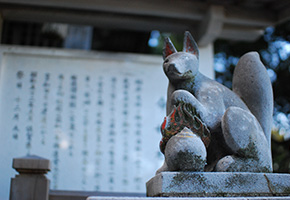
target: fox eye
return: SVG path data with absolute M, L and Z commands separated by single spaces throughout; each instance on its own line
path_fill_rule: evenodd
M 167 59 L 163 62 L 166 63 L 170 62 L 169 61 L 169 59 Z

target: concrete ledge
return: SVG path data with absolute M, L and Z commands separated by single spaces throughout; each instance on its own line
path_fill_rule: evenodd
M 152 197 L 231 197 L 270 196 L 288 196 L 290 200 L 290 174 L 260 173 L 230 173 L 208 172 L 161 172 L 146 183 L 147 191 L 147 196 Z

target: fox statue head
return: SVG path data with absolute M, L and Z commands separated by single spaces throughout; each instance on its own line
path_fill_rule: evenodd
M 183 52 L 177 52 L 177 51 L 169 38 L 165 38 L 165 41 L 163 49 L 163 57 L 164 61 L 163 65 L 163 69 L 166 75 L 171 82 L 176 82 L 194 78 L 198 72 L 199 58 L 199 52 L 198 47 L 196 43 L 191 35 L 188 31 L 186 31 L 184 37 Z

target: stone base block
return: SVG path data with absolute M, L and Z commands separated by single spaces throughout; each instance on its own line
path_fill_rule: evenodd
M 163 172 L 158 174 L 146 183 L 147 191 L 147 196 L 152 197 L 239 197 L 262 196 L 289 196 L 290 199 L 290 174 L 262 173 L 242 173 L 222 172 L 224 173 L 216 172 Z

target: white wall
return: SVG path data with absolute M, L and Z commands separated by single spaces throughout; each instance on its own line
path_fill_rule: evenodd
M 199 50 L 200 64 L 199 68 L 202 73 L 210 78 L 214 79 L 215 76 L 214 71 L 214 67 L 213 69 L 214 63 L 214 57 L 213 44 L 209 44 L 208 46 L 202 47 Z

